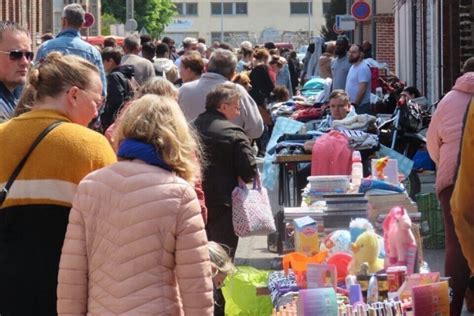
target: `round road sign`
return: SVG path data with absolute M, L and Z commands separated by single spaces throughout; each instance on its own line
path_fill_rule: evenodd
M 85 28 L 89 28 L 90 27 L 95 23 L 95 19 L 92 13 L 86 12 L 85 14 L 83 27 Z
M 367 2 L 363 1 L 357 1 L 352 5 L 351 10 L 352 15 L 356 21 L 364 21 L 368 19 L 371 15 L 371 8 L 369 4 Z
M 334 24 L 333 27 L 333 31 L 337 34 L 339 35 L 344 33 L 344 31 L 340 30 L 336 27 L 336 24 Z
M 136 30 L 138 26 L 137 21 L 134 19 L 129 19 L 125 24 L 125 30 L 129 32 L 132 32 Z

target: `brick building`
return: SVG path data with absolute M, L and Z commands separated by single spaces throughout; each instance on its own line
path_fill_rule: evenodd
M 39 42 L 39 37 L 43 32 L 43 0 L 0 0 L 0 19 L 3 21 L 10 20 L 18 23 L 30 30 L 34 48 Z
M 40 36 L 47 31 L 57 35 L 61 28 L 61 16 L 63 7 L 68 4 L 73 3 L 81 3 L 86 11 L 92 13 L 95 18 L 95 24 L 89 29 L 83 31 L 83 35 L 100 35 L 100 16 L 101 0 L 80 0 L 76 1 L 72 0 L 0 0 L 0 19 L 4 21 L 9 20 L 15 21 L 30 30 L 34 49 L 40 44 Z
M 415 86 L 432 102 L 438 101 L 442 94 L 450 90 L 460 73 L 463 62 L 474 54 L 474 28 L 473 24 L 474 10 L 474 0 L 454 0 L 450 1 L 432 0 L 395 0 L 395 10 L 397 70 L 398 74 L 410 84 Z
M 393 6 L 389 1 L 379 0 L 366 1 L 370 4 L 372 12 L 371 16 L 365 22 L 356 22 L 356 28 L 353 34 L 352 33 L 354 43 L 362 44 L 362 42 L 367 41 L 372 42 L 372 52 L 374 59 L 383 63 L 387 63 L 389 68 L 392 73 L 396 73 L 395 35 L 394 11 Z M 349 9 L 354 1 L 349 1 L 348 8 Z

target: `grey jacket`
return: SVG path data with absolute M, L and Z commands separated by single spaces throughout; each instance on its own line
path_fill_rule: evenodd
M 203 74 L 200 79 L 184 84 L 179 90 L 179 98 L 178 102 L 188 122 L 192 121 L 205 111 L 206 95 L 218 84 L 228 82 L 227 78 L 217 73 L 208 73 Z M 257 107 L 255 102 L 246 91 L 244 87 L 237 85 L 241 94 L 241 111 L 240 109 L 241 115 L 233 123 L 243 128 L 245 132 L 250 139 L 255 139 L 260 137 L 263 131 L 263 121 Z
M 149 79 L 155 76 L 155 72 L 153 64 L 148 60 L 144 58 L 134 54 L 127 54 L 122 57 L 121 65 L 133 65 L 135 72 L 135 78 L 138 83 L 142 85 Z

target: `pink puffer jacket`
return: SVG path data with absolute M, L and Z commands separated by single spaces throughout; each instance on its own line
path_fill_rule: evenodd
M 438 195 L 441 191 L 449 186 L 454 184 L 454 179 L 457 169 L 458 158 L 463 128 L 463 122 L 466 111 L 471 98 L 474 94 L 474 72 L 469 72 L 457 79 L 455 85 L 452 89 L 440 102 L 432 118 L 427 134 L 427 147 L 430 155 L 437 167 L 436 184 L 436 191 Z
M 89 174 L 80 184 L 73 203 L 61 257 L 58 281 L 58 315 L 213 315 L 213 289 L 206 234 L 196 194 L 189 184 L 177 176 L 158 167 L 135 161 L 123 161 Z

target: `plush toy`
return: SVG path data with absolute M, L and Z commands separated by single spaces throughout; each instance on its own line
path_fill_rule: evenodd
M 349 268 L 350 274 L 357 275 L 360 269 L 361 264 L 365 262 L 367 263 L 369 268 L 368 271 L 369 274 L 375 273 L 383 268 L 384 264 L 383 260 L 379 258 L 380 247 L 379 244 L 378 235 L 371 231 L 366 231 L 357 238 L 356 242 L 352 244 L 353 257 Z
M 363 218 L 356 218 L 352 220 L 351 221 L 349 226 L 350 230 L 351 243 L 354 243 L 359 235 L 366 231 L 369 231 L 374 232 L 374 230 L 373 226 L 367 219 Z M 377 235 L 377 237 L 379 241 L 380 251 L 379 258 L 385 258 L 384 241 L 383 237 L 379 235 Z
M 413 233 L 411 229 L 412 223 L 405 209 L 397 206 L 392 208 L 383 223 L 384 237 L 384 241 L 386 256 L 386 266 L 397 265 L 402 265 L 407 266 L 407 262 L 410 250 L 416 248 L 416 241 Z
M 356 241 L 359 235 L 366 231 L 374 231 L 373 225 L 366 219 L 364 218 L 356 218 L 350 221 L 349 227 L 351 240 L 352 244 Z
M 351 255 L 351 239 L 350 232 L 346 230 L 336 230 L 325 237 L 321 243 L 320 250 L 328 250 L 328 257 L 329 257 L 338 252 L 343 252 Z

